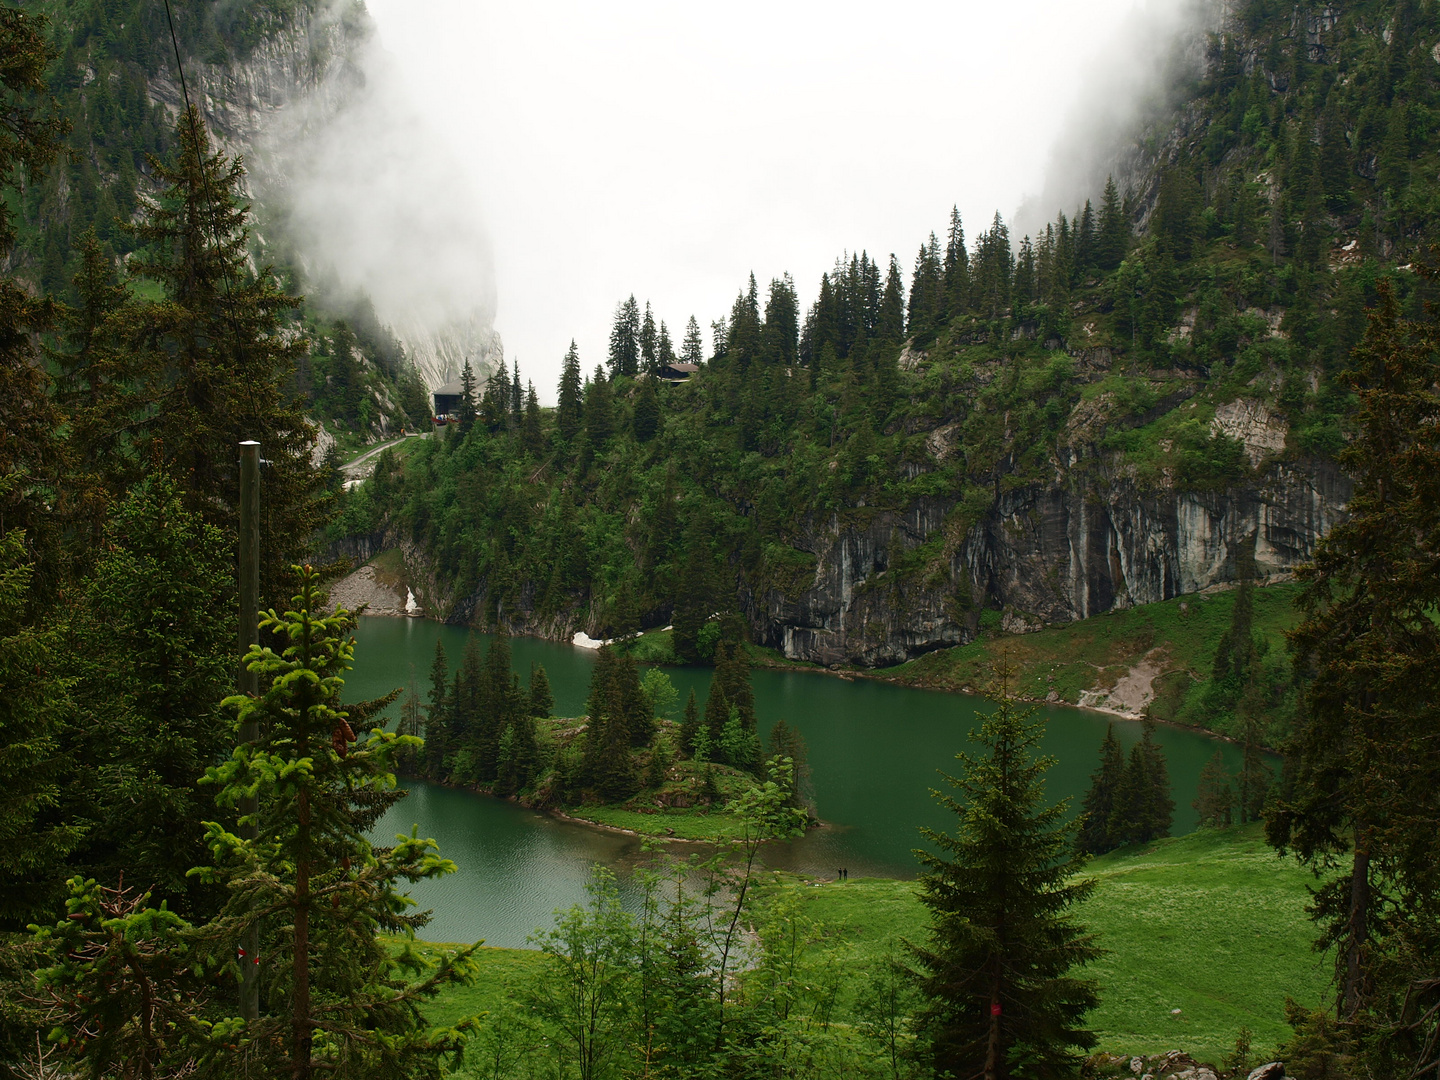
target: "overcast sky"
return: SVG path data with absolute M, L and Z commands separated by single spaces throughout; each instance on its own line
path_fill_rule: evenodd
M 840 251 L 865 249 L 883 261 L 893 250 L 908 274 L 918 247 L 931 230 L 942 233 L 952 204 L 958 204 L 971 238 L 998 210 L 1007 217 L 1042 184 L 1052 147 L 1084 84 L 1131 66 L 1137 45 L 1116 46 L 1138 17 L 1136 0 L 1031 0 L 867 3 L 737 0 L 727 3 L 423 0 L 367 0 L 386 48 L 394 55 L 403 84 L 475 181 L 481 218 L 493 241 L 500 331 L 508 354 L 552 404 L 562 355 L 573 336 L 587 371 L 603 360 L 615 305 L 632 292 L 668 323 L 677 342 L 691 313 L 705 329 L 725 312 L 752 269 L 761 285 L 789 270 L 806 306 Z M 1151 14 L 1177 0 L 1146 0 Z

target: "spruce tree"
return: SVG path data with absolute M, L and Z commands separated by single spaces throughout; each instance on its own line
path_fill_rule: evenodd
M 430 675 L 430 688 L 427 700 L 424 756 L 426 777 L 438 780 L 444 778 L 444 758 L 452 747 L 452 703 L 448 696 L 448 664 L 442 641 L 437 637 Z
M 768 761 L 775 758 L 788 759 L 791 764 L 787 789 L 787 805 L 798 808 L 810 807 L 812 797 L 808 759 L 808 749 L 801 733 L 781 718 L 773 726 L 768 737 L 769 746 L 763 757 Z
M 259 956 L 268 1007 L 256 1023 L 245 1026 L 243 1055 L 235 1069 L 308 1080 L 318 1074 L 345 1077 L 404 1076 L 437 1069 L 441 1057 L 458 1046 L 454 1029 L 432 1029 L 417 1007 L 460 973 L 473 948 L 445 961 L 438 972 L 416 984 L 405 978 L 406 963 L 379 934 L 418 929 L 428 916 L 407 913 L 402 883 L 444 876 L 456 868 L 437 854 L 435 842 L 413 835 L 376 848 L 366 839 L 365 793 L 394 791 L 391 756 L 407 740 L 378 728 L 357 736 L 349 722 L 372 709 L 341 706 L 344 672 L 352 666 L 354 617 L 342 611 L 326 616 L 316 573 L 307 566 L 301 575 L 301 590 L 286 615 L 267 614 L 262 625 L 285 651 L 254 646 L 246 660 L 266 688 L 259 697 L 229 697 L 240 723 L 259 722 L 262 737 L 205 774 L 224 807 L 259 789 L 258 839 L 247 839 L 214 822 L 206 827 L 214 861 L 201 878 L 226 884 L 231 898 L 223 915 L 205 931 L 227 953 L 246 928 L 258 923 L 266 941 Z
M 530 717 L 547 718 L 551 716 L 554 708 L 554 698 L 545 668 L 537 662 L 531 665 L 528 702 Z
M 689 755 L 694 753 L 697 736 L 701 729 L 701 724 L 695 691 L 692 687 L 689 693 L 683 714 L 679 735 L 680 752 Z
M 644 443 L 653 439 L 659 433 L 662 418 L 656 377 L 642 379 L 637 395 L 632 420 L 632 431 L 637 442 Z
M 656 324 L 649 301 L 647 301 L 638 339 L 640 350 L 639 371 L 653 375 L 658 369 L 659 362 L 658 333 Z
M 705 726 L 711 746 L 719 746 L 725 725 L 729 719 L 730 706 L 723 687 L 717 675 L 711 682 L 703 715 Z M 723 649 L 723 644 L 717 648 L 717 656 Z
M 523 414 L 520 422 L 521 440 L 525 452 L 533 457 L 539 455 L 544 447 L 541 414 L 538 398 L 533 383 L 529 383 L 526 392 Z
M 1080 826 L 1077 835 L 1077 852 L 1092 855 L 1104 854 L 1119 845 L 1112 837 L 1112 822 L 1117 794 L 1124 776 L 1125 758 L 1112 723 L 1107 725 L 1107 733 L 1100 749 L 1100 765 L 1091 775 L 1091 786 L 1084 799 Z
M 68 684 L 61 674 L 62 639 L 55 626 L 33 625 L 24 617 L 33 570 L 20 529 L 0 536 L 0 790 L 5 794 L 0 800 L 0 931 L 19 931 L 51 909 L 61 889 L 66 856 L 78 843 L 83 832 L 75 826 L 57 823 L 53 812 L 60 802 L 62 778 L 58 739 L 68 706 Z M 11 481 L 0 479 L 0 490 Z
M 1115 182 L 1112 176 L 1107 178 L 1099 212 L 1097 234 L 1095 244 L 1095 263 L 1100 270 L 1112 270 L 1119 266 L 1126 253 L 1129 235 L 1129 229 Z
M 1312 564 L 1301 571 L 1300 624 L 1291 635 L 1296 672 L 1303 678 L 1299 722 L 1286 746 L 1288 791 L 1266 815 L 1267 833 L 1275 847 L 1293 851 L 1323 879 L 1311 909 L 1321 943 L 1335 948 L 1340 1017 L 1392 1047 L 1413 979 L 1432 978 L 1440 963 L 1433 932 L 1433 898 L 1440 893 L 1440 757 L 1434 752 L 1435 704 L 1440 696 L 1440 631 L 1432 617 L 1440 601 L 1433 537 L 1440 535 L 1440 444 L 1434 420 L 1440 413 L 1440 327 L 1432 310 L 1420 319 L 1405 319 L 1391 283 L 1382 277 L 1368 327 L 1339 380 L 1358 398 L 1349 441 L 1338 457 L 1355 484 L 1346 515 L 1317 546 Z M 1417 269 L 1433 288 L 1437 272 L 1421 265 Z M 1429 1059 L 1412 1058 L 1417 1071 Z
M 235 734 L 217 713 L 217 704 L 234 683 L 233 545 L 184 505 L 182 489 L 162 471 L 140 482 L 110 515 L 102 552 L 84 589 L 84 598 L 71 623 L 67 648 L 79 721 L 67 735 L 73 758 L 86 766 L 68 785 L 66 818 L 94 821 L 76 855 L 78 869 L 108 886 L 118 886 L 122 877 L 191 918 L 206 914 L 190 869 L 205 858 L 200 821 L 213 815 L 213 798 L 198 785 L 207 767 L 230 752 Z M 201 611 L 224 612 L 226 620 L 195 618 Z
M 704 361 L 702 334 L 697 319 L 692 315 L 688 320 L 681 350 L 680 360 L 686 364 L 702 365 Z
M 640 354 L 640 313 L 633 294 L 618 305 L 610 337 L 608 362 L 611 376 L 633 376 L 638 373 Z
M 963 313 L 966 309 L 969 275 L 969 259 L 962 220 L 957 207 L 953 207 L 949 225 L 943 275 L 944 309 L 947 316 L 953 318 Z M 892 268 L 898 272 L 898 267 L 892 254 L 891 258 Z
M 1217 749 L 1210 761 L 1202 768 L 1197 783 L 1197 795 L 1192 805 L 1202 826 L 1229 827 L 1232 822 L 1232 811 L 1236 802 L 1229 775 L 1224 763 L 1223 752 Z
M 905 338 L 905 306 L 903 278 L 897 259 L 891 254 L 884 288 L 880 303 L 876 328 L 876 339 L 886 344 L 899 345 Z
M 556 417 L 556 430 L 561 440 L 567 444 L 572 442 L 581 430 L 583 412 L 582 391 L 582 379 L 576 344 L 573 339 L 563 361 L 561 380 L 559 384 Z
M 944 778 L 956 794 L 933 792 L 938 802 L 958 817 L 954 833 L 921 830 L 936 851 L 919 850 L 921 900 L 931 915 L 927 944 L 911 947 L 923 1003 L 914 1020 L 919 1051 L 935 1074 L 1006 1080 L 1012 1077 L 1060 1077 L 1077 1071 L 1082 1053 L 1095 1045 L 1097 1038 L 1080 1024 L 1098 1001 L 1095 983 L 1076 977 L 1075 969 L 1101 956 L 1101 951 L 1070 911 L 1096 887 L 1093 879 L 1080 879 L 1081 856 L 1071 854 L 1076 823 L 1066 821 L 1067 803 L 1047 805 L 1043 778 L 1055 759 L 1038 755 L 1044 725 L 1031 719 L 1036 711 L 1020 712 L 1004 683 L 992 698 L 995 708 L 970 737 L 984 752 L 957 754 L 960 774 Z
M 603 450 L 613 434 L 613 397 L 611 388 L 601 368 L 597 366 L 592 381 L 587 384 L 585 399 L 584 423 L 588 449 L 593 454 Z
M 53 327 L 54 306 L 8 275 L 0 278 L 0 437 L 0 478 L 24 477 L 26 482 L 5 482 L 0 488 L 0 538 L 20 528 L 31 557 L 26 603 L 44 604 L 53 598 L 60 583 L 63 562 L 59 555 L 68 502 L 61 432 L 64 424 L 52 401 L 46 367 L 37 349 L 38 337 Z M 27 172 L 36 178 L 62 148 L 60 140 L 70 126 L 61 119 L 45 84 L 46 69 L 52 58 L 45 17 L 11 6 L 0 8 L 0 104 L 6 121 L 0 128 L 0 183 L 17 184 Z M 0 252 L 9 267 L 16 238 L 16 213 L 23 203 L 17 191 L 14 198 L 0 199 Z
M 462 435 L 468 433 L 478 416 L 478 401 L 476 391 L 476 382 L 473 369 L 467 357 L 462 366 L 461 383 L 461 397 L 459 417 L 459 428 Z
M 239 478 L 236 445 L 244 439 L 259 438 L 267 462 L 264 493 L 266 542 L 261 549 L 261 597 L 277 606 L 294 591 L 294 557 L 305 552 L 329 515 L 325 476 L 310 463 L 315 432 L 289 385 L 307 342 L 285 330 L 299 299 L 283 292 L 271 267 L 251 271 L 247 205 L 242 200 L 244 171 L 239 162 L 212 151 L 203 122 L 193 110 L 178 119 L 177 159 L 173 166 L 152 158 L 153 173 L 163 189 L 132 229 L 139 248 L 129 261 L 130 272 L 159 284 L 164 300 L 124 308 L 130 319 L 116 330 L 143 358 L 148 399 L 145 421 L 131 436 L 140 459 L 166 461 L 171 475 L 185 486 L 187 507 L 232 536 L 237 528 Z
M 1143 722 L 1142 740 L 1133 746 L 1116 792 L 1110 820 L 1110 840 L 1116 845 L 1145 842 L 1168 835 L 1173 821 L 1174 805 L 1163 751 L 1154 740 L 1155 723 L 1147 717 Z

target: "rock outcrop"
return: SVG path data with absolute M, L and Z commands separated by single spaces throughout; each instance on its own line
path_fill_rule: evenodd
M 1310 557 L 1316 542 L 1342 514 L 1350 486 L 1333 464 L 1321 461 L 1276 462 L 1250 484 L 1224 491 L 1192 492 L 1143 489 L 1127 475 L 1073 474 L 1056 483 L 1002 492 L 984 516 L 970 524 L 955 519 L 964 506 L 938 499 L 915 504 L 898 513 L 874 513 L 867 519 L 817 522 L 796 545 L 818 560 L 813 585 L 790 594 L 776 587 L 749 597 L 749 617 L 756 642 L 782 650 L 788 658 L 824 664 L 889 665 L 975 638 L 982 610 L 998 610 L 1011 631 L 1070 622 L 1121 607 L 1164 600 L 1235 580 L 1237 555 L 1248 551 L 1265 581 L 1281 579 Z
M 189 93 L 222 151 L 245 159 L 248 188 L 256 203 L 255 238 L 258 249 L 282 252 L 308 272 L 306 292 L 341 311 L 371 303 L 378 318 L 394 332 L 427 385 L 433 389 L 459 376 L 466 359 L 482 381 L 503 352 L 492 322 L 494 299 L 487 240 L 469 227 L 470 217 L 452 205 L 459 201 L 453 174 L 430 141 L 417 143 L 421 123 L 394 88 L 387 56 L 379 46 L 370 17 L 356 0 L 329 0 L 272 17 L 265 33 L 240 56 L 219 64 L 192 58 L 185 62 Z M 168 64 L 148 80 L 149 97 L 178 118 L 185 95 Z M 358 229 L 353 218 L 364 207 L 367 227 Z

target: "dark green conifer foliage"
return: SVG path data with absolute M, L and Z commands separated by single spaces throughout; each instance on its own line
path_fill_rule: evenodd
M 1076 977 L 1075 969 L 1101 956 L 1101 951 L 1070 911 L 1096 887 L 1093 879 L 1080 879 L 1081 856 L 1071 856 L 1076 823 L 1066 823 L 1067 803 L 1046 805 L 1043 776 L 1055 760 L 1038 754 L 1044 726 L 1032 719 L 1035 710 L 1020 712 L 1003 682 L 993 698 L 996 707 L 970 737 L 983 752 L 958 754 L 959 775 L 944 777 L 956 794 L 933 792 L 938 802 L 957 816 L 955 832 L 921 831 L 935 851 L 919 850 L 921 898 L 931 917 L 927 943 L 910 947 L 924 1003 L 915 1018 L 919 1052 L 935 1074 L 1006 1080 L 1012 1078 L 1073 1076 L 1083 1055 L 1098 1040 L 1080 1024 L 1099 999 L 1095 983 Z
M 632 295 L 618 305 L 610 338 L 608 363 L 612 376 L 633 376 L 639 372 L 640 352 L 640 316 L 636 298 Z
M 56 824 L 53 813 L 60 801 L 62 776 L 58 754 L 60 727 L 67 713 L 69 684 L 60 674 L 62 640 L 54 627 L 32 627 L 24 617 L 33 572 L 20 529 L 0 536 L 0 748 L 0 789 L 5 795 L 0 801 L 0 931 L 17 931 L 51 911 L 63 880 L 66 857 L 83 836 L 79 827 Z
M 449 685 L 448 664 L 442 641 L 437 637 L 434 657 L 430 673 L 430 689 L 427 698 L 424 756 L 426 776 L 439 779 L 444 777 L 444 760 L 452 745 L 452 700 L 448 697 Z
M 588 449 L 594 454 L 603 450 L 613 434 L 613 397 L 610 385 L 601 368 L 597 366 L 592 380 L 586 386 L 584 421 Z
M 106 530 L 105 543 L 71 627 L 70 652 L 78 720 L 68 737 L 74 758 L 86 763 L 67 791 L 67 819 L 95 821 L 75 857 L 80 871 L 114 887 L 122 877 L 191 918 L 206 913 L 188 869 L 206 860 L 198 822 L 213 815 L 212 797 L 197 786 L 206 768 L 229 753 L 235 736 L 216 707 L 234 682 L 232 548 L 219 531 L 185 509 L 180 488 L 163 472 L 143 480 L 115 509 Z M 195 618 L 196 613 L 209 611 L 217 618 Z
M 695 692 L 693 686 L 689 693 L 684 710 L 679 735 L 680 751 L 688 756 L 694 752 L 696 736 L 700 729 L 701 723 Z
M 391 755 L 405 739 L 377 728 L 358 738 L 348 721 L 373 714 L 380 703 L 342 708 L 343 676 L 352 663 L 352 615 L 318 616 L 326 605 L 315 574 L 307 568 L 289 614 L 266 616 L 262 626 L 285 645 L 283 655 L 254 646 L 247 660 L 261 676 L 262 696 L 227 698 L 243 722 L 259 721 L 262 738 L 206 772 L 221 805 L 234 806 L 245 793 L 259 787 L 258 839 L 246 839 L 213 822 L 206 827 L 215 864 L 201 873 L 204 880 L 227 884 L 230 900 L 222 917 L 206 929 L 216 946 L 228 954 L 243 929 L 263 918 L 262 932 L 270 936 L 260 955 L 266 1010 L 247 1031 L 252 1072 L 308 1080 L 317 1074 L 345 1077 L 404 1076 L 437 1069 L 442 1056 L 458 1047 L 455 1029 L 432 1029 L 417 1007 L 464 971 L 473 948 L 448 959 L 434 975 L 416 984 L 407 981 L 403 960 L 377 935 L 421 927 L 427 915 L 406 915 L 400 884 L 453 873 L 455 864 L 438 856 L 434 841 L 413 836 L 378 849 L 364 837 L 375 816 L 363 796 L 394 792 Z
M 1164 752 L 1154 740 L 1155 722 L 1148 718 L 1143 721 L 1142 740 L 1133 746 L 1116 792 L 1110 823 L 1110 839 L 1116 846 L 1131 843 L 1144 843 L 1170 834 L 1174 807 Z
M 576 344 L 573 339 L 564 359 L 558 393 L 556 416 L 556 430 L 561 440 L 567 444 L 572 442 L 581 430 L 583 413 L 582 390 L 582 379 Z
M 704 713 L 704 724 L 708 733 L 710 745 L 715 746 L 720 744 L 724 728 L 729 718 L 730 707 L 723 685 L 718 677 L 719 660 L 725 648 L 723 641 L 717 648 L 717 677 L 713 678 L 707 697 Z
M 1351 206 L 1351 169 L 1349 148 L 1347 144 L 1344 120 L 1332 99 L 1323 112 L 1320 121 L 1320 137 L 1318 166 L 1326 208 L 1332 213 L 1345 213 Z
M 969 272 L 969 258 L 961 216 L 957 207 L 953 207 L 948 230 L 943 282 L 945 314 L 952 319 L 965 311 L 968 300 Z M 899 269 L 892 254 L 892 268 Z
M 1076 268 L 1082 270 L 1093 269 L 1096 265 L 1096 245 L 1097 239 L 1095 214 L 1090 200 L 1087 199 L 1081 212 L 1077 215 L 1074 236 L 1074 255 Z
M 1098 217 L 1098 226 L 1095 247 L 1095 263 L 1101 270 L 1112 270 L 1117 267 L 1125 256 L 1129 238 L 1129 227 L 1113 176 L 1107 178 Z
M 683 539 L 684 554 L 677 581 L 673 612 L 673 647 L 680 660 L 691 663 L 706 659 L 701 655 L 700 632 L 714 610 L 714 559 L 711 547 L 711 521 L 703 509 L 694 513 L 687 525 Z
M 468 357 L 463 363 L 461 378 L 461 398 L 459 420 L 459 427 L 462 435 L 467 433 L 473 425 L 478 415 L 478 401 L 476 393 L 476 380 Z
M 1333 526 L 1302 573 L 1301 623 L 1291 636 L 1297 671 L 1305 675 L 1300 723 L 1286 748 L 1290 781 L 1284 797 L 1265 815 L 1269 839 L 1324 875 L 1312 909 L 1322 945 L 1335 948 L 1340 1017 L 1406 1057 L 1406 1066 L 1430 1067 L 1394 1033 L 1414 979 L 1432 978 L 1440 963 L 1434 932 L 1433 898 L 1440 893 L 1440 757 L 1434 750 L 1435 702 L 1440 699 L 1440 630 L 1433 619 L 1440 593 L 1433 538 L 1440 534 L 1440 394 L 1440 334 L 1433 309 L 1417 320 L 1404 319 L 1392 284 L 1382 277 L 1367 329 L 1341 380 L 1358 398 L 1351 438 L 1338 457 L 1355 484 L 1346 519 Z M 1423 265 L 1418 271 L 1431 284 L 1438 275 Z
M 587 707 L 588 717 L 581 769 L 585 785 L 606 802 L 618 802 L 627 799 L 639 789 L 639 778 L 631 749 L 630 727 L 626 713 L 621 659 L 610 646 L 600 648 L 592 675 Z
M 1232 813 L 1236 800 L 1224 762 L 1223 754 L 1219 749 L 1202 769 L 1197 782 L 1197 795 L 1192 805 L 1202 826 L 1229 827 L 1232 822 Z
M 538 663 L 532 663 L 530 675 L 528 701 L 530 717 L 547 718 L 551 716 L 554 708 L 554 698 L 545 668 Z
M 878 314 L 875 335 L 878 341 L 891 345 L 898 345 L 905 339 L 905 303 L 902 271 L 895 256 L 891 254 Z
M 716 658 L 715 679 L 719 682 L 729 706 L 738 711 L 740 720 L 745 730 L 752 732 L 756 730 L 755 700 L 753 690 L 750 684 L 750 671 L 749 658 L 743 641 L 734 641 L 724 651 L 717 649 Z
M 544 448 L 544 441 L 540 408 L 536 391 L 532 382 L 527 385 L 523 414 L 520 424 L 522 446 L 527 454 L 533 457 L 540 455 Z
M 641 379 L 632 416 L 632 426 L 634 436 L 638 442 L 644 443 L 654 439 L 660 430 L 662 417 L 656 377 Z
M 638 339 L 640 348 L 639 371 L 652 375 L 659 369 L 659 338 L 656 324 L 649 301 L 647 301 Z
M 1077 853 L 1097 855 L 1110 851 L 1120 844 L 1112 837 L 1112 824 L 1116 797 L 1121 785 L 1125 767 L 1125 757 L 1111 722 L 1100 750 L 1100 765 L 1091 775 L 1091 785 L 1082 805 L 1082 813 L 1077 839 Z
M 53 303 L 35 297 L 8 275 L 0 279 L 0 443 L 0 477 L 27 476 L 29 482 L 0 485 L 0 537 L 22 528 L 29 553 L 45 556 L 24 572 L 32 595 L 21 602 L 38 602 L 53 597 L 59 582 L 62 561 L 57 558 L 63 503 L 54 496 L 63 492 L 61 445 L 57 436 L 62 424 L 49 396 L 45 366 L 35 351 L 37 336 L 53 326 Z M 37 177 L 55 155 L 68 125 L 56 118 L 44 75 L 53 55 L 47 41 L 47 23 L 43 16 L 8 6 L 0 9 L 0 108 L 6 120 L 0 127 L 0 183 L 17 184 L 25 173 Z M 16 212 L 20 199 L 0 199 L 0 256 L 10 260 L 16 237 Z M 11 560 L 10 572 L 19 574 L 22 561 Z M 46 724 L 37 717 L 37 736 Z
M 807 745 L 801 733 L 781 718 L 773 726 L 768 737 L 769 746 L 764 755 L 765 761 L 777 757 L 790 760 L 792 768 L 787 778 L 787 806 L 808 809 L 812 802 L 812 797 Z
M 523 712 L 514 683 L 509 636 L 503 621 L 497 621 L 481 667 L 476 696 L 477 707 L 471 742 L 474 753 L 478 779 L 485 783 L 495 779 L 499 764 L 499 741 L 504 730 Z
M 672 755 L 668 741 L 662 735 L 656 739 L 648 758 L 644 783 L 645 787 L 651 789 L 660 788 L 666 783 L 670 766 L 672 762 Z
M 130 272 L 157 282 L 164 289 L 164 301 L 131 307 L 132 320 L 117 329 L 123 341 L 144 354 L 149 399 L 146 424 L 133 434 L 139 459 L 166 461 L 172 476 L 185 485 L 187 506 L 230 535 L 236 530 L 239 482 L 236 445 L 244 439 L 261 438 L 265 459 L 265 542 L 261 550 L 261 597 L 277 607 L 295 591 L 294 554 L 305 551 L 328 515 L 325 478 L 309 461 L 315 435 L 288 383 L 307 342 L 283 331 L 283 322 L 300 302 L 281 291 L 271 267 L 251 273 L 246 205 L 242 200 L 243 168 L 211 148 L 200 117 L 186 114 L 178 121 L 178 161 L 172 166 L 156 160 L 152 168 L 164 191 L 132 229 L 142 247 L 130 258 Z
M 697 319 L 692 315 L 688 320 L 680 357 L 682 363 L 700 365 L 704 363 L 703 346 L 703 339 Z

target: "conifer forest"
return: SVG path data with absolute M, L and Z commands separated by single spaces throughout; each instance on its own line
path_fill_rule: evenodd
M 375 25 L 361 0 L 0 0 L 0 1065 L 0 1078 L 799 1078 L 1409 1080 L 1440 1076 L 1440 11 L 1435 0 L 1199 4 L 1165 83 L 1074 204 L 968 221 L 957 204 L 898 254 L 841 234 L 820 278 L 742 274 L 708 311 L 668 311 L 627 285 L 597 349 L 577 327 L 553 379 L 503 353 L 487 313 L 427 337 L 319 271 L 259 131 L 298 100 L 317 111 L 365 94 Z M 905 822 L 907 870 L 815 870 L 873 822 L 826 820 L 833 718 L 777 694 L 766 678 L 807 678 L 843 693 L 949 691 L 959 717 L 943 755 L 905 742 L 903 716 L 875 715 L 876 736 L 925 759 L 933 819 Z M 403 816 L 419 796 L 501 804 L 535 834 L 599 837 L 577 901 L 514 947 L 442 938 L 465 859 Z M 444 625 L 401 684 L 371 696 L 365 628 L 391 616 Z M 1083 711 L 1102 720 L 1079 765 L 1049 737 Z M 543 892 L 555 867 L 529 849 L 509 865 Z M 531 661 L 538 639 L 584 661 Z M 1176 754 L 1178 735 L 1204 742 L 1203 758 Z

